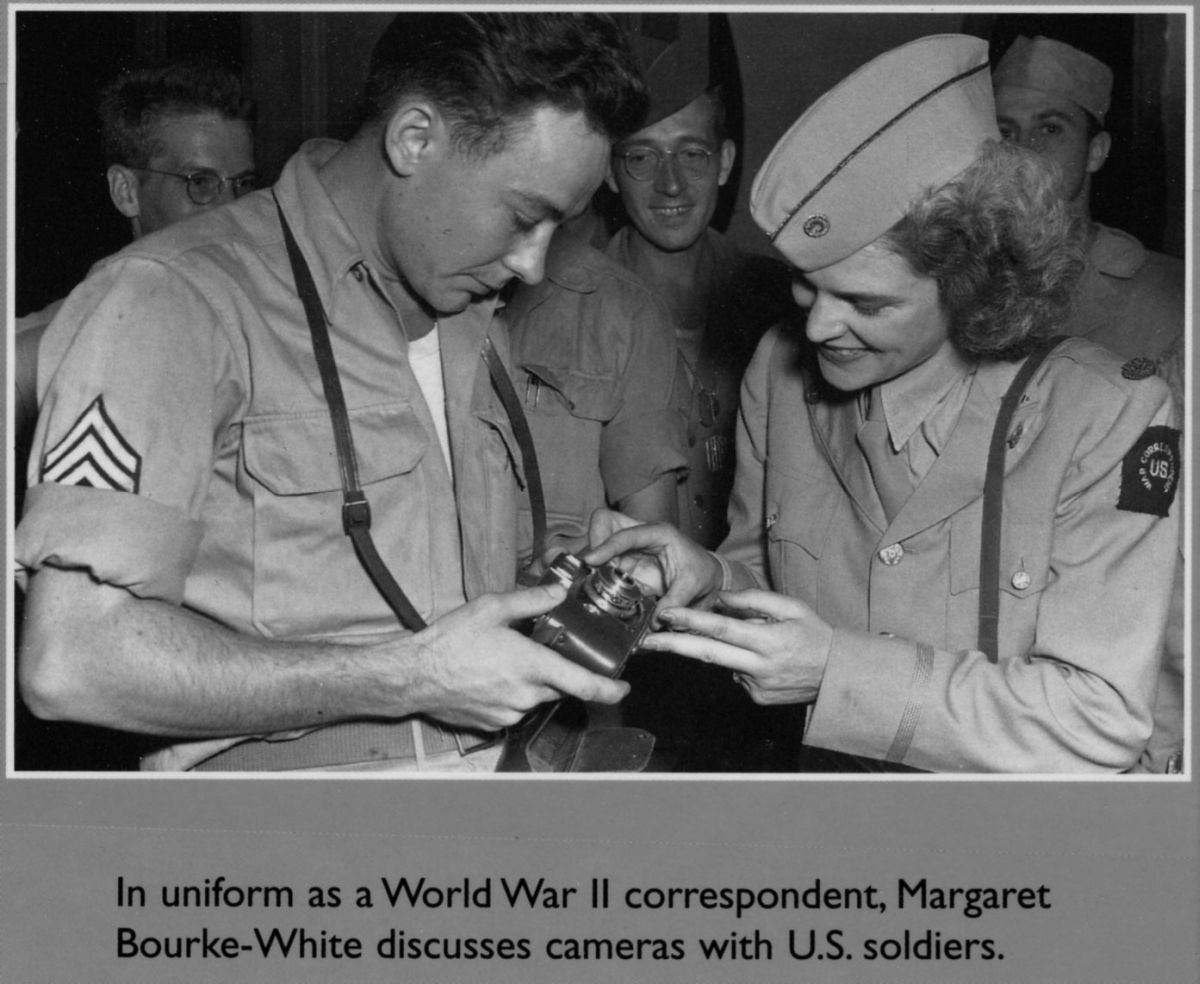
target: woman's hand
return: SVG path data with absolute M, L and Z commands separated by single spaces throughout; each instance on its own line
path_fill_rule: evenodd
M 642 645 L 646 650 L 667 651 L 729 668 L 756 703 L 766 705 L 815 701 L 832 643 L 833 629 L 803 601 L 768 591 L 750 590 L 719 594 L 718 604 L 739 617 L 683 608 L 660 609 L 659 619 L 674 631 L 650 634 Z

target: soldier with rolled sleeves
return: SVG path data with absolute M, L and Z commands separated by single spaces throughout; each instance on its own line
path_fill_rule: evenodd
M 650 108 L 643 126 L 615 146 L 606 184 L 620 197 L 628 220 L 605 247 L 608 255 L 643 278 L 663 298 L 672 317 L 686 375 L 682 406 L 686 421 L 688 469 L 678 486 L 678 523 L 688 535 L 710 548 L 720 543 L 727 531 L 726 512 L 734 472 L 733 443 L 740 379 L 763 332 L 791 313 L 788 269 L 774 257 L 743 252 L 711 225 L 732 172 L 738 149 L 730 131 L 731 101 L 735 94 L 735 60 L 725 15 L 682 14 L 671 17 L 645 15 L 630 40 L 650 92 Z M 671 367 L 656 367 L 664 379 Z
M 160 737 L 167 745 L 145 762 L 146 767 L 230 771 L 304 769 L 491 771 L 500 749 L 480 749 L 480 735 L 513 724 L 537 704 L 565 695 L 614 704 L 628 687 L 577 666 L 510 627 L 561 602 L 560 588 L 514 589 L 518 550 L 516 508 L 521 459 L 504 403 L 508 339 L 494 315 L 500 289 L 514 278 L 539 281 L 549 240 L 562 220 L 582 209 L 602 180 L 611 140 L 635 126 L 645 108 L 644 91 L 615 22 L 601 14 L 422 13 L 398 14 L 373 50 L 365 95 L 370 114 L 348 142 L 310 141 L 288 161 L 277 184 L 134 244 L 101 265 L 69 299 L 44 338 L 57 370 L 43 387 L 27 511 L 16 534 L 16 556 L 30 576 L 19 680 L 33 711 Z
M 1112 135 L 1103 128 L 1111 100 L 1114 73 L 1101 61 L 1070 45 L 1041 36 L 1017 37 L 998 63 L 992 78 L 998 123 L 1001 135 L 1055 162 L 1060 169 L 1060 195 L 1086 224 L 1087 265 L 1077 287 L 1074 314 L 1061 331 L 1103 344 L 1125 360 L 1136 360 L 1128 371 L 1134 372 L 1144 365 L 1151 366 L 1184 336 L 1184 264 L 1177 258 L 1145 249 L 1135 237 L 1093 220 L 1090 201 L 1093 176 L 1104 166 L 1112 147 Z
M 1075 292 L 1075 310 L 1064 331 L 1102 344 L 1126 361 L 1122 371 L 1133 376 L 1155 372 L 1172 387 L 1180 411 L 1184 400 L 1183 375 L 1185 312 L 1185 278 L 1182 260 L 1146 249 L 1135 237 L 1092 220 L 1090 212 L 1092 177 L 1106 163 L 1113 137 L 1103 128 L 1111 100 L 1113 73 L 1103 62 L 1068 44 L 1040 36 L 1031 39 L 1018 36 L 998 63 L 992 79 L 1000 134 L 1054 161 L 1060 168 L 1060 193 L 1071 209 L 1086 222 L 1087 265 Z M 1180 771 L 1183 741 L 1184 645 L 1182 566 L 1172 603 L 1166 638 L 1167 655 L 1155 712 L 1155 732 L 1139 767 L 1151 772 Z
M 776 257 L 742 251 L 713 226 L 723 192 L 728 190 L 738 150 L 732 125 L 738 86 L 732 41 L 724 15 L 683 14 L 640 16 L 630 41 L 650 91 L 650 108 L 643 126 L 615 146 L 607 184 L 621 199 L 627 221 L 606 246 L 608 255 L 640 276 L 663 298 L 671 317 L 684 371 L 678 401 L 686 427 L 686 470 L 677 484 L 679 528 L 708 548 L 717 547 L 728 531 L 726 515 L 734 472 L 733 448 L 741 377 L 763 332 L 792 313 L 789 271 Z M 794 768 L 794 715 L 784 707 L 765 714 L 729 681 L 728 675 L 684 660 L 636 658 L 625 673 L 634 688 L 623 706 L 626 719 L 656 731 L 660 762 L 670 757 L 676 769 L 691 771 L 773 771 Z M 666 380 L 670 366 L 660 361 L 653 371 Z
M 776 331 L 764 339 L 744 380 L 731 534 L 715 554 L 704 551 L 670 528 L 632 525 L 612 513 L 596 518 L 594 536 L 619 529 L 587 559 L 635 551 L 638 575 L 667 582 L 658 618 L 676 632 L 654 633 L 646 644 L 731 668 L 759 703 L 808 702 L 805 746 L 829 751 L 835 768 L 903 768 L 949 772 L 1102 773 L 1132 769 L 1148 739 L 1178 532 L 1179 434 L 1168 389 L 1156 378 L 1127 379 L 1114 355 L 1082 338 L 1047 344 L 1061 322 L 1081 263 L 1070 222 L 1042 160 L 997 138 L 985 43 L 962 35 L 914 41 L 875 59 L 817 101 L 781 139 L 754 182 L 753 216 L 797 270 L 797 300 L 809 309 L 805 338 Z

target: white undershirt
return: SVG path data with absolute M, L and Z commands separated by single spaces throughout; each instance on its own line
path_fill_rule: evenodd
M 444 458 L 452 480 L 454 476 L 450 453 L 438 328 L 435 324 L 433 329 L 421 338 L 409 342 L 408 352 L 409 362 L 430 411 Z

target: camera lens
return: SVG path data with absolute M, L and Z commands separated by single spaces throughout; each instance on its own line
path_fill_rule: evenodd
M 584 582 L 583 590 L 588 600 L 601 611 L 623 620 L 631 618 L 639 611 L 642 599 L 642 592 L 637 582 L 625 572 L 611 564 L 595 569 Z

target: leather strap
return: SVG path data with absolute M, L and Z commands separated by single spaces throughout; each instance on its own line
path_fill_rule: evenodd
M 305 310 L 324 393 L 330 412 L 344 498 L 342 513 L 343 529 L 353 542 L 360 561 L 375 585 L 402 625 L 414 633 L 427 626 L 378 553 L 370 533 L 371 519 L 370 505 L 359 484 L 356 456 L 344 397 L 328 330 L 328 323 L 314 280 L 277 199 L 276 204 L 297 289 Z M 501 398 L 519 446 L 533 513 L 535 558 L 545 551 L 546 515 L 543 488 L 530 428 L 505 368 L 489 337 L 482 353 L 493 385 Z
M 521 452 L 533 523 L 533 551 L 532 558 L 535 563 L 541 559 L 545 551 L 547 527 L 545 497 L 532 434 L 520 400 L 505 367 L 489 337 L 485 341 L 483 356 L 494 386 L 503 404 Z
M 993 664 L 999 660 L 1000 575 L 1004 473 L 1009 427 L 1016 409 L 1033 374 L 1051 352 L 1066 337 L 1059 335 L 1041 342 L 1027 358 L 1014 378 L 1003 398 L 991 436 L 985 476 L 980 551 L 980 589 L 978 623 L 978 647 Z
M 370 534 L 371 515 L 369 503 L 358 482 L 357 463 L 344 396 L 328 331 L 326 316 L 310 271 L 279 204 L 276 200 L 286 246 L 298 292 L 305 310 L 325 397 L 329 406 L 343 491 L 342 521 L 344 531 L 352 540 L 361 562 L 372 580 L 403 626 L 414 633 L 428 625 L 413 606 L 380 557 Z

